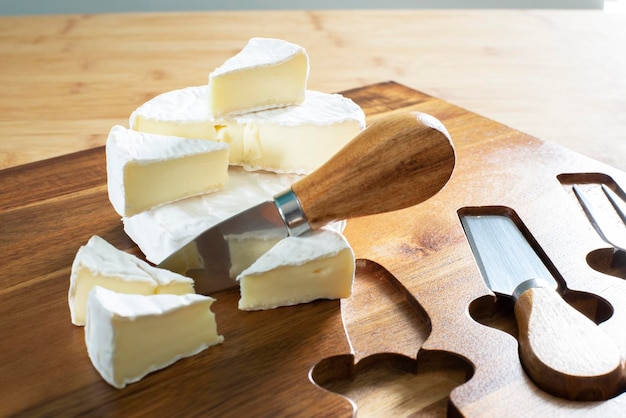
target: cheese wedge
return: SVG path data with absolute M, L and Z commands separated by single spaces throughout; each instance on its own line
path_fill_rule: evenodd
M 138 381 L 151 372 L 165 368 L 180 359 L 197 354 L 209 347 L 221 343 L 224 337 L 218 335 L 215 317 L 210 305 L 216 300 L 210 297 L 195 294 L 177 295 L 134 295 L 117 293 L 97 286 L 89 293 L 85 331 L 85 340 L 89 357 L 93 365 L 105 381 L 119 389 L 123 388 L 128 384 Z
M 355 256 L 350 246 L 343 236 L 335 231 L 320 229 L 298 237 L 289 237 L 282 240 L 238 276 L 241 296 L 238 305 L 240 310 L 263 310 L 309 302 L 318 299 L 328 299 L 350 297 L 355 270 Z
M 309 173 L 320 166 L 365 128 L 365 115 L 361 108 L 351 100 L 338 94 L 331 94 L 308 90 L 306 94 L 306 100 L 300 105 L 256 112 L 225 119 L 221 128 L 217 131 L 217 139 L 230 145 L 230 163 L 243 166 L 248 170 L 267 170 L 277 172 L 289 172 L 303 174 Z
M 171 136 L 212 140 L 216 139 L 216 131 L 213 119 L 209 117 L 210 113 L 208 105 L 206 85 L 201 88 L 195 87 L 189 87 L 160 94 L 146 102 L 135 110 L 129 118 L 129 125 L 131 129 L 143 132 Z
M 111 129 L 106 144 L 106 156 L 109 198 L 115 209 L 122 216 L 131 216 L 159 205 L 192 196 L 210 192 L 221 189 L 228 181 L 229 150 L 227 145 L 211 141 L 143 133 L 117 125 Z
M 76 325 L 85 325 L 85 320 L 87 299 L 89 293 L 94 286 L 101 286 L 117 292 L 147 295 L 157 293 L 170 293 L 177 294 L 194 293 L 194 283 L 192 279 L 166 270 L 153 267 L 131 254 L 119 250 L 100 237 L 93 235 L 86 245 L 80 247 L 72 264 L 68 297 L 71 319 L 72 323 Z
M 240 52 L 226 61 L 209 75 L 208 86 L 208 97 L 210 113 L 215 119 L 230 114 L 244 113 L 265 109 L 301 103 L 304 99 L 309 71 L 309 61 L 305 49 L 299 46 L 279 39 L 261 38 L 252 38 Z

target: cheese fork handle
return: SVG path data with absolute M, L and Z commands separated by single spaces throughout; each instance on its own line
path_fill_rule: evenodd
M 433 196 L 442 189 L 451 176 L 455 165 L 455 152 L 448 133 L 440 121 L 425 113 L 413 112 L 389 116 L 374 123 L 359 134 L 327 162 L 311 174 L 292 185 L 292 190 L 297 197 L 310 227 L 315 228 L 332 221 L 392 211 L 415 205 Z
M 521 293 L 517 299 L 514 310 L 519 330 L 519 349 L 521 361 L 527 373 L 539 387 L 552 394 L 572 400 L 595 401 L 607 399 L 619 393 L 621 373 L 621 360 L 617 345 L 607 334 L 592 321 L 568 304 L 552 289 L 545 287 L 531 287 Z

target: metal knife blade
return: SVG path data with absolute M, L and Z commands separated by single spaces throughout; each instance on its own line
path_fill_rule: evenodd
M 442 123 L 432 116 L 417 111 L 387 116 L 375 122 L 358 135 L 316 171 L 294 183 L 290 189 L 274 197 L 273 201 L 263 203 L 234 216 L 204 232 L 158 265 L 187 275 L 195 279 L 197 293 L 207 293 L 238 285 L 233 279 L 243 266 L 237 260 L 252 260 L 267 250 L 268 244 L 288 235 L 298 235 L 333 221 L 397 210 L 417 204 L 433 196 L 441 190 L 451 177 L 455 164 L 455 152 L 449 135 Z M 233 264 L 239 264 L 234 271 Z
M 249 265 L 244 265 L 233 270 L 238 260 L 254 260 L 281 239 L 290 235 L 298 235 L 308 228 L 303 218 L 298 218 L 298 212 L 289 211 L 290 206 L 298 204 L 293 193 L 287 192 L 277 196 L 274 200 L 264 202 L 243 211 L 215 225 L 204 232 L 160 263 L 159 267 L 187 274 L 196 280 L 196 292 L 201 293 L 214 292 L 237 285 L 233 278 Z M 248 245 L 237 245 L 242 242 Z
M 619 389 L 621 372 L 620 352 L 614 341 L 593 322 L 562 299 L 556 291 L 557 283 L 553 276 L 513 219 L 504 214 L 464 214 L 461 210 L 460 218 L 471 248 L 486 284 L 496 293 L 511 296 L 515 299 L 515 312 L 519 333 L 518 337 L 520 361 L 531 379 L 544 390 L 558 396 L 574 400 L 603 400 L 614 396 Z
M 530 279 L 542 279 L 549 288 L 557 289 L 557 283 L 545 265 L 519 229 L 508 216 L 500 215 L 466 215 L 461 217 L 461 220 L 473 252 L 484 279 L 491 290 L 500 294 L 511 296 L 519 284 Z

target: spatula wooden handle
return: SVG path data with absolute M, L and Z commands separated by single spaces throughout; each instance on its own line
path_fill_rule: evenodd
M 573 400 L 604 400 L 618 394 L 621 374 L 620 354 L 616 344 L 603 330 L 585 316 L 565 302 L 554 290 L 544 287 L 537 287 L 528 289 L 518 297 L 514 310 L 519 330 L 519 348 L 521 361 L 527 373 L 539 387 L 554 395 Z
M 359 134 L 324 165 L 292 186 L 292 190 L 296 195 L 311 227 L 315 228 L 332 221 L 392 211 L 415 205 L 435 195 L 447 182 L 451 176 L 455 165 L 455 152 L 448 134 L 442 124 L 432 116 L 417 112 L 390 116 L 374 123 Z

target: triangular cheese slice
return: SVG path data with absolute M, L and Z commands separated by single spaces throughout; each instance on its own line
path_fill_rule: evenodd
M 289 237 L 282 240 L 238 276 L 241 296 L 238 305 L 240 310 L 254 310 L 269 309 L 309 302 L 318 299 L 333 299 L 350 297 L 355 270 L 355 256 L 344 236 L 330 229 L 321 229 L 295 237 Z
M 122 216 L 130 216 L 160 205 L 192 196 L 220 190 L 228 180 L 229 148 L 227 144 L 204 140 L 161 135 L 139 132 L 117 125 L 112 128 L 107 139 L 106 147 L 107 180 L 109 198 L 116 211 Z
M 152 295 L 148 296 L 117 293 L 97 286 L 89 293 L 85 332 L 85 340 L 89 357 L 92 363 L 103 379 L 116 388 L 122 388 L 141 379 L 149 373 L 166 367 L 180 359 L 194 355 L 213 345 L 221 343 L 224 337 L 218 335 L 214 312 L 210 309 L 215 299 L 197 294 L 175 295 Z
M 208 98 L 211 115 L 217 119 L 229 114 L 238 114 L 253 111 L 296 104 L 303 102 L 308 79 L 309 69 L 308 57 L 303 47 L 279 39 L 263 38 L 252 38 L 240 52 L 226 61 L 209 75 L 208 88 Z

